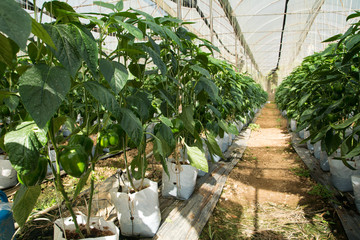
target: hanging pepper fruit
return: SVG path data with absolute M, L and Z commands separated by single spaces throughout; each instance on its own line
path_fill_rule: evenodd
M 92 150 L 93 146 L 93 141 L 88 136 L 76 134 L 76 135 L 71 136 L 69 140 L 68 146 L 72 146 L 79 145 L 83 146 L 85 151 L 88 155 L 88 156 L 91 155 Z
M 40 157 L 38 160 L 38 164 L 35 170 L 25 175 L 22 175 L 18 174 L 17 176 L 20 183 L 28 187 L 30 186 L 34 186 L 38 184 L 41 184 L 44 179 L 45 179 L 47 171 L 47 166 L 48 162 L 46 158 L 44 157 Z
M 80 145 L 76 145 L 74 146 L 68 146 L 64 147 L 63 151 L 60 152 L 59 161 L 66 173 L 74 177 L 79 178 L 81 177 L 83 173 L 87 171 L 89 159 L 87 154 L 83 147 Z
M 103 148 L 112 147 L 119 145 L 120 140 L 118 135 L 115 130 L 111 129 L 109 129 L 109 130 L 101 132 L 99 136 L 98 142 L 99 142 L 101 147 Z
M 114 131 L 113 130 L 109 130 L 107 136 L 108 134 L 109 144 L 112 146 L 117 146 L 119 143 L 119 138 L 118 134 Z

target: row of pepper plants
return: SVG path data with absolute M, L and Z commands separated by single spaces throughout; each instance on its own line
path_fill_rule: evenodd
M 306 140 L 310 140 L 312 144 L 321 141 L 321 149 L 327 152 L 328 157 L 338 151 L 337 159 L 341 159 L 346 166 L 354 170 L 354 165 L 350 165 L 348 161 L 353 161 L 355 157 L 360 155 L 360 145 L 358 136 L 360 131 L 360 77 L 359 73 L 360 27 L 360 20 L 351 25 L 345 33 L 336 35 L 324 41 L 332 43 L 323 51 L 312 55 L 305 58 L 300 66 L 295 69 L 279 86 L 276 93 L 276 101 L 280 110 L 285 110 L 288 118 L 293 119 L 297 121 L 297 132 L 306 129 L 310 131 L 310 136 Z M 348 16 L 346 20 L 355 19 L 360 17 L 360 13 L 356 12 Z
M 24 225 L 36 202 L 41 191 L 40 185 L 45 176 L 47 166 L 51 167 L 56 188 L 62 194 L 64 202 L 72 217 L 79 236 L 84 239 L 84 234 L 80 231 L 73 208 L 73 201 L 90 180 L 90 197 L 88 205 L 88 225 L 90 219 L 92 197 L 94 193 L 94 172 L 99 159 L 104 156 L 103 148 L 110 148 L 110 153 L 124 150 L 127 177 L 134 191 L 142 190 L 142 186 L 133 184 L 134 179 L 142 181 L 148 168 L 145 150 L 147 145 L 146 133 L 152 135 L 154 158 L 162 164 L 165 172 L 169 174 L 166 163 L 168 157 L 181 148 L 186 150 L 191 165 L 203 171 L 208 172 L 208 162 L 205 157 L 203 145 L 204 140 L 211 155 L 223 156 L 214 138 L 218 135 L 223 136 L 225 132 L 238 134 L 234 121 L 243 121 L 266 101 L 266 93 L 249 76 L 238 74 L 230 64 L 210 57 L 214 51 L 220 51 L 209 42 L 186 30 L 186 23 L 168 16 L 155 18 L 144 12 L 132 9 L 124 11 L 122 0 L 115 4 L 104 3 L 100 1 L 93 3 L 112 10 L 110 13 L 78 13 L 65 2 L 53 1 L 44 3 L 39 16 L 33 18 L 13 0 L 2 0 L 0 4 L 0 82 L 1 86 L 0 97 L 1 117 L 2 121 L 0 146 L 8 155 L 22 185 L 15 195 L 13 209 L 15 220 L 20 226 Z M 65 190 L 60 174 L 60 164 L 66 173 L 79 179 L 72 197 Z M 117 48 L 110 51 L 104 47 L 104 41 L 110 37 L 117 40 Z M 127 162 L 126 153 L 128 147 L 137 149 L 138 154 L 131 162 Z M 50 14 L 55 20 L 51 23 L 41 23 L 43 14 Z M 49 159 L 50 148 L 55 150 L 56 158 L 54 165 Z M 72 133 L 67 138 L 62 134 L 64 127 Z M 155 132 L 146 132 L 150 124 L 155 124 Z M 97 140 L 95 144 L 90 137 L 95 135 Z M 92 34 L 95 28 L 98 38 Z M 83 121 L 75 121 L 79 115 Z

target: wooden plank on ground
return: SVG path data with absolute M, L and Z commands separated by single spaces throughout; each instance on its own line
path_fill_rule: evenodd
M 331 181 L 331 176 L 329 172 L 322 171 L 319 162 L 303 144 L 299 144 L 302 140 L 294 133 L 291 133 L 292 143 L 295 150 L 300 157 L 307 166 L 313 179 L 325 186 L 334 193 L 334 201 L 331 202 L 336 211 L 345 231 L 347 236 L 349 240 L 360 240 L 360 214 L 347 206 L 340 206 L 334 202 L 342 202 L 335 197 L 342 198 L 346 198 L 348 202 L 353 203 L 354 199 L 351 193 L 342 193 L 332 186 Z
M 230 172 L 242 156 L 246 148 L 246 143 L 250 136 L 251 131 L 248 129 L 238 136 L 231 147 L 225 155 L 231 158 L 229 162 L 221 162 L 213 164 L 212 169 L 208 174 L 198 179 L 196 187 L 194 192 L 190 199 L 184 201 L 176 200 L 171 204 L 169 204 L 164 208 L 163 203 L 165 203 L 161 196 L 160 201 L 160 206 L 162 214 L 162 223 L 157 233 L 153 239 L 160 239 L 164 240 L 169 239 L 175 239 L 179 240 L 184 239 L 189 240 L 194 239 L 198 239 L 203 228 L 210 217 L 212 212 L 216 205 L 221 194 L 223 187 Z

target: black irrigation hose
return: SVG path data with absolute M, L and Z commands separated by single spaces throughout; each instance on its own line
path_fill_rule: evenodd
M 283 43 L 283 39 L 284 31 L 286 24 L 287 11 L 288 5 L 289 0 L 286 0 L 285 2 L 285 6 L 284 13 L 282 29 L 281 34 L 279 50 L 278 58 L 276 67 L 275 68 L 273 71 L 273 72 L 277 70 L 278 70 L 279 66 L 279 64 L 281 56 L 282 47 Z

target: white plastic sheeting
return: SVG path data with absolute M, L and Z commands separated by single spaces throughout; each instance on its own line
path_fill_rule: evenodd
M 201 37 L 212 41 L 215 46 L 219 47 L 221 53 L 217 53 L 215 57 L 226 59 L 239 67 L 241 71 L 246 71 L 251 73 L 256 80 L 267 75 L 278 66 L 280 80 L 291 72 L 293 68 L 300 64 L 303 58 L 317 51 L 323 50 L 327 44 L 322 41 L 338 33 L 343 33 L 348 27 L 351 22 L 346 22 L 346 17 L 355 10 L 360 10 L 360 0 L 229 0 L 180 0 L 182 5 L 178 4 L 176 0 L 124 0 L 124 8 L 138 9 L 148 13 L 155 17 L 166 15 L 179 16 L 185 21 L 194 22 L 188 29 Z M 106 13 L 111 10 L 94 5 L 92 0 L 62 0 L 73 6 L 77 12 L 99 12 Z M 105 47 L 112 49 L 116 47 L 116 43 L 112 37 L 108 37 Z M 285 14 L 286 18 L 283 34 L 281 53 L 279 55 L 282 32 Z M 36 0 L 37 7 L 42 7 L 44 0 Z M 116 3 L 116 0 L 101 0 L 105 2 Z M 50 21 L 49 17 L 44 16 L 44 21 Z M 288 1 L 286 15 L 284 8 Z M 212 22 L 213 33 L 210 32 Z M 234 29 L 236 25 L 240 28 Z

